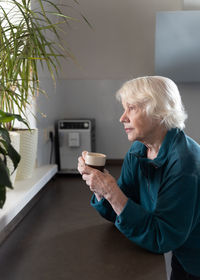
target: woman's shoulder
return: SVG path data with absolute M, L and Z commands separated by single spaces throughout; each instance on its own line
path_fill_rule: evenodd
M 193 139 L 182 131 L 181 131 L 174 140 L 175 140 L 169 152 L 168 156 L 168 160 L 174 165 L 181 168 L 182 171 L 186 172 L 193 173 L 193 171 L 197 171 L 200 172 L 200 145 Z
M 173 144 L 172 149 L 175 148 L 178 152 L 179 155 L 185 155 L 194 157 L 196 159 L 200 158 L 200 145 L 192 138 L 186 134 L 182 131 L 180 131 L 180 132 L 177 136 Z

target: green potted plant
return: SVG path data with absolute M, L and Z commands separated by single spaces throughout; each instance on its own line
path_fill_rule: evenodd
M 39 74 L 39 67 L 44 67 L 50 74 L 51 78 L 55 81 L 55 76 L 59 66 L 59 58 L 64 56 L 73 59 L 73 56 L 67 47 L 63 48 L 59 35 L 60 31 L 60 24 L 67 23 L 75 18 L 64 14 L 58 4 L 50 0 L 1 0 L 0 3 L 0 87 L 0 107 L 4 111 L 15 114 L 18 114 L 27 119 L 27 110 L 31 110 L 33 99 L 40 93 L 45 93 L 40 87 Z M 13 130 L 13 123 L 7 123 L 8 130 Z M 36 133 L 32 129 L 32 133 L 27 132 L 32 137 Z M 84 16 L 81 17 L 88 23 Z M 9 7 L 4 6 L 8 3 Z M 76 0 L 73 2 L 78 4 Z M 23 144 L 22 147 L 27 146 Z
M 59 29 L 59 25 L 64 22 L 68 23 L 68 21 L 74 19 L 69 16 L 63 14 L 57 5 L 53 1 L 45 0 L 36 0 L 32 2 L 37 6 L 33 9 L 31 5 L 31 0 L 0 0 L 0 7 L 1 14 L 0 23 L 0 87 L 1 95 L 0 100 L 1 108 L 5 110 L 14 113 L 17 109 L 20 115 L 26 115 L 27 106 L 30 102 L 30 96 L 34 97 L 40 92 L 44 92 L 40 87 L 39 76 L 38 61 L 42 67 L 46 66 L 53 80 L 55 80 L 55 75 L 59 65 L 59 57 L 68 56 L 73 57 L 67 47 L 63 48 L 60 42 Z M 9 3 L 10 8 L 4 9 L 3 2 Z
M 6 198 L 6 187 L 13 189 L 12 183 L 10 178 L 12 173 L 14 172 L 18 165 L 20 161 L 20 156 L 18 152 L 12 146 L 9 134 L 6 128 L 5 129 L 5 124 L 6 124 L 16 119 L 21 122 L 28 126 L 28 125 L 25 120 L 22 119 L 20 115 L 12 114 L 4 112 L 0 110 L 0 175 L 1 173 L 0 180 L 0 208 L 2 208 L 5 202 Z M 9 170 L 7 163 L 9 158 L 12 161 L 13 165 L 13 170 Z

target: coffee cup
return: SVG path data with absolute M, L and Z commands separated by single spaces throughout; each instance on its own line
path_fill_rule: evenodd
M 97 169 L 101 171 L 103 171 L 105 166 L 106 160 L 106 155 L 101 153 L 99 153 L 87 152 L 87 153 L 85 157 L 85 164 L 93 168 Z

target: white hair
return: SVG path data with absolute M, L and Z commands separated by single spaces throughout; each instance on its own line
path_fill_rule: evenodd
M 125 82 L 115 95 L 119 101 L 124 101 L 131 104 L 136 104 L 144 107 L 147 115 L 160 120 L 162 125 L 163 123 L 167 129 L 176 128 L 184 129 L 185 125 L 185 121 L 187 118 L 187 114 L 184 108 L 178 88 L 176 84 L 170 79 L 165 77 L 159 76 L 148 76 L 144 77 L 141 77 Z

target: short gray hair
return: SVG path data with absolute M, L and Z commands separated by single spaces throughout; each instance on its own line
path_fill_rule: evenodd
M 131 104 L 135 104 L 143 106 L 147 114 L 153 118 L 161 120 L 161 124 L 164 124 L 167 129 L 176 128 L 184 129 L 185 125 L 185 121 L 187 118 L 187 114 L 184 108 L 178 88 L 176 84 L 170 79 L 165 77 L 159 76 L 148 76 L 144 77 L 141 77 L 125 82 L 115 95 L 119 101 L 124 101 Z

